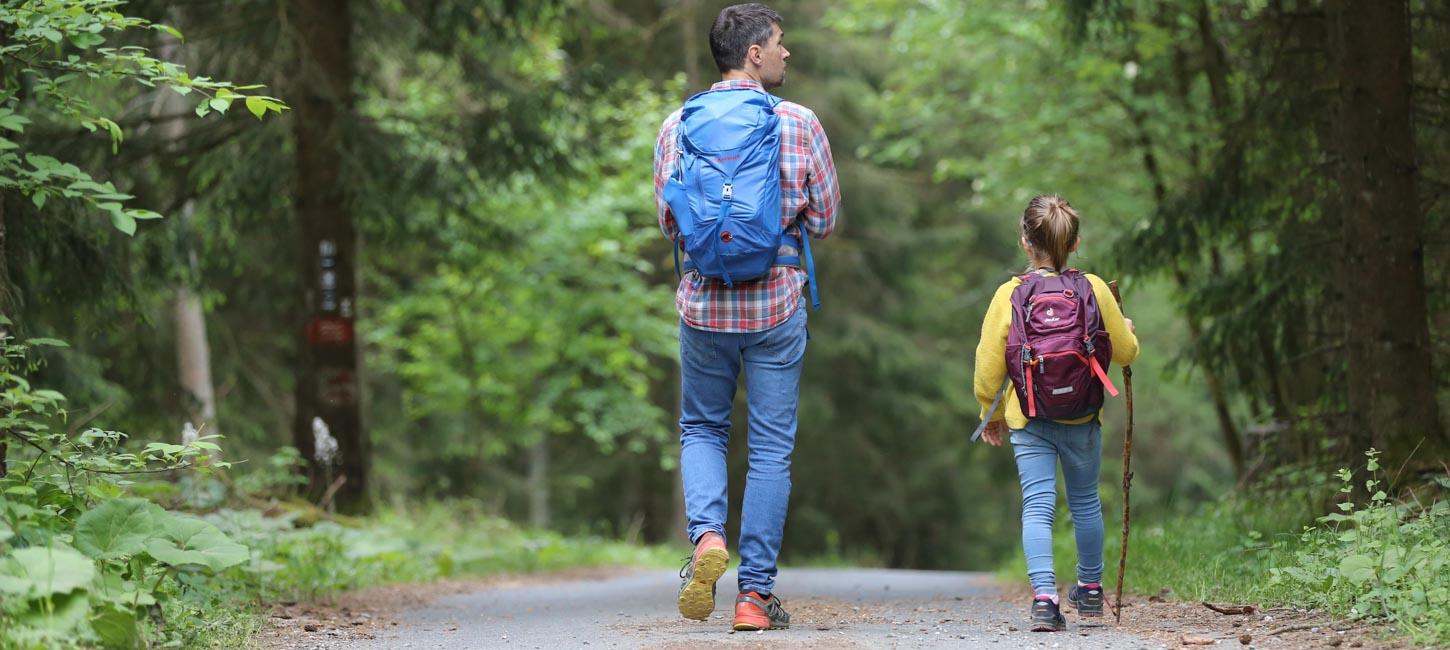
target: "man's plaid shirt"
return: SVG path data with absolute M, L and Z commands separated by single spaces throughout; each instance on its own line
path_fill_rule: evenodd
M 837 175 L 826 135 L 814 112 L 800 105 L 782 100 L 775 109 L 781 123 L 781 190 L 782 224 L 788 234 L 787 241 L 797 240 L 801 224 L 814 239 L 826 238 L 835 227 L 840 196 Z M 807 274 L 799 267 L 775 266 L 767 277 L 726 286 L 722 280 L 704 278 L 692 270 L 681 279 L 676 296 L 677 309 L 685 325 L 701 330 L 738 333 L 764 331 L 785 322 L 800 307 Z M 677 241 L 678 226 L 661 194 L 666 180 L 674 171 L 678 155 L 676 131 L 682 110 L 676 110 L 663 122 L 655 150 L 654 175 L 659 226 L 670 241 Z M 763 89 L 758 82 L 733 80 L 714 83 L 712 90 L 739 88 Z M 797 256 L 795 245 L 782 245 L 779 256 Z

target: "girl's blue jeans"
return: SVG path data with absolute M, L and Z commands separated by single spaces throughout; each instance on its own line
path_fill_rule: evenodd
M 1010 430 L 1010 440 L 1018 467 L 1023 499 L 1022 515 L 1023 545 L 1029 578 L 1037 595 L 1055 595 L 1056 583 L 1053 565 L 1053 529 L 1057 499 L 1055 482 L 1057 466 L 1061 462 L 1069 509 L 1072 515 L 1078 557 L 1076 578 L 1083 583 L 1100 583 L 1103 571 L 1104 524 L 1099 492 L 1099 472 L 1101 464 L 1101 423 L 1096 419 L 1088 423 L 1074 425 L 1045 420 L 1030 420 L 1026 428 Z
M 769 596 L 773 590 L 791 487 L 790 469 L 797 428 L 797 410 L 802 365 L 807 343 L 806 310 L 802 306 L 785 322 L 769 330 L 749 333 L 723 333 L 698 330 L 681 323 L 682 406 L 681 411 L 681 468 L 689 538 L 693 544 L 707 531 L 724 535 L 727 512 L 727 452 L 737 380 L 743 369 L 747 393 L 748 465 L 741 514 L 738 579 L 739 590 Z

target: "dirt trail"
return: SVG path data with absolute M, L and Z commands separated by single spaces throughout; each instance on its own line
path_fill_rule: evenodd
M 1113 626 L 1111 618 L 1084 621 L 1068 610 L 1069 630 L 1056 634 L 1026 633 L 1027 592 L 1007 591 L 988 574 L 867 569 L 783 569 L 777 588 L 793 618 L 790 630 L 735 634 L 728 629 L 734 573 L 723 577 L 715 615 L 707 622 L 683 621 L 673 609 L 677 580 L 669 570 L 610 570 L 378 589 L 344 596 L 331 606 L 279 605 L 268 630 L 256 638 L 257 647 L 330 650 L 508 648 L 700 648 L 705 646 L 811 648 L 939 648 L 1149 650 L 1209 645 L 1293 650 L 1333 647 L 1378 649 L 1404 646 L 1380 643 L 1367 629 L 1340 630 L 1309 612 L 1275 610 L 1247 615 L 1222 615 L 1195 604 L 1130 601 L 1121 626 Z

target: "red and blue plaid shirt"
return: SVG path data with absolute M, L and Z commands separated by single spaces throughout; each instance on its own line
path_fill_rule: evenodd
M 775 109 L 781 123 L 781 189 L 782 225 L 791 239 L 797 238 L 801 225 L 814 238 L 823 239 L 834 230 L 840 197 L 837 175 L 826 134 L 814 112 L 800 105 L 782 100 Z M 764 331 L 785 322 L 800 306 L 807 275 L 800 267 L 775 266 L 766 278 L 735 283 L 729 288 L 719 279 L 703 278 L 696 270 L 683 275 L 676 296 L 677 311 L 686 325 L 701 330 L 738 333 Z M 666 180 L 675 169 L 678 156 L 676 131 L 682 111 L 676 110 L 663 122 L 655 150 L 654 176 L 659 227 L 671 241 L 677 241 L 678 226 L 661 194 Z M 711 90 L 742 88 L 764 89 L 757 81 L 732 80 L 715 83 Z M 797 256 L 796 247 L 782 245 L 779 256 Z

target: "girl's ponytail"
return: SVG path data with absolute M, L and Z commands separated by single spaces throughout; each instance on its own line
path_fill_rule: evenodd
M 1079 225 L 1079 216 L 1069 203 L 1059 195 L 1039 195 L 1030 201 L 1023 215 L 1021 226 L 1021 235 L 1037 253 L 1051 263 L 1054 269 L 1060 271 L 1066 267 L 1068 257 L 1078 239 Z

